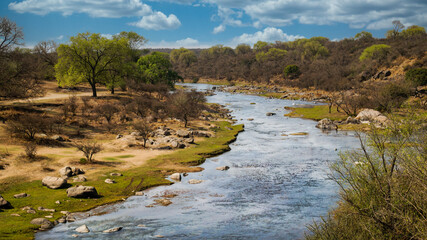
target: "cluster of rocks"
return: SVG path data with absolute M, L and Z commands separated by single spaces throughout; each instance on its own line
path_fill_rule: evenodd
M 316 126 L 318 128 L 326 130 L 336 130 L 338 129 L 338 125 L 345 124 L 361 124 L 359 123 L 368 124 L 375 124 L 375 126 L 380 127 L 386 126 L 389 120 L 389 119 L 378 111 L 371 109 L 363 109 L 355 118 L 349 117 L 344 121 L 333 121 L 327 118 L 325 118 L 319 121 Z

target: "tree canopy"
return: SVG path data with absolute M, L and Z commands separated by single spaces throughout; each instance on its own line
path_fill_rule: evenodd
M 176 72 L 172 70 L 172 64 L 169 59 L 169 55 L 165 53 L 158 52 L 154 52 L 149 55 L 143 56 L 139 59 L 137 63 L 145 79 L 146 83 L 157 84 L 166 84 L 173 87 L 174 83 L 181 78 Z

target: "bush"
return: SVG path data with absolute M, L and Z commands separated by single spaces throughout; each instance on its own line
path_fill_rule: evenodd
M 409 70 L 405 73 L 405 79 L 415 84 L 415 86 L 423 86 L 427 85 L 427 69 L 425 68 L 417 68 Z
M 364 49 L 364 50 L 359 58 L 360 61 L 365 61 L 363 60 L 371 59 L 380 60 L 386 57 L 389 53 L 391 48 L 389 45 L 383 44 L 376 44 L 369 47 Z
M 42 133 L 46 132 L 48 126 L 46 124 L 44 120 L 40 115 L 32 113 L 28 113 L 19 116 L 15 119 L 7 122 L 7 127 L 6 129 L 12 134 L 13 134 L 18 137 L 23 138 L 30 140 L 34 140 L 36 134 L 38 133 Z
M 144 143 L 144 148 L 146 147 L 146 143 L 153 131 L 153 126 L 148 120 L 144 119 L 145 120 L 141 120 L 134 123 L 133 126 L 134 130 L 136 130 L 143 139 Z
M 30 144 L 25 145 L 25 153 L 27 158 L 33 160 L 31 159 L 35 159 L 37 154 L 37 145 L 33 143 L 28 143 Z
M 362 149 L 340 154 L 340 160 L 331 166 L 332 173 L 331 177 L 340 187 L 340 200 L 336 209 L 331 212 L 329 216 L 314 224 L 309 227 L 311 234 L 307 235 L 305 239 L 375 239 L 380 240 L 385 239 L 389 240 L 396 239 L 427 239 L 426 217 L 427 195 L 427 146 L 423 143 L 427 141 L 426 129 L 421 126 L 425 119 L 414 118 L 408 121 L 393 121 L 387 129 L 381 130 L 372 127 L 366 138 L 359 135 Z
M 293 79 L 298 77 L 301 73 L 301 72 L 298 66 L 296 65 L 287 65 L 283 71 L 285 78 Z
M 76 148 L 80 151 L 82 151 L 85 157 L 87 162 L 93 162 L 93 157 L 94 155 L 102 150 L 102 145 L 95 142 L 79 142 L 81 143 L 76 143 L 74 144 Z M 80 162 L 82 162 L 81 159 Z

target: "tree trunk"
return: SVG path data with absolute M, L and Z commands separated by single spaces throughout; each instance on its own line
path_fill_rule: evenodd
M 91 84 L 93 95 L 93 97 L 97 97 L 96 86 L 95 85 L 97 84 L 93 83 L 95 84 Z
M 114 94 L 115 92 L 115 88 L 113 86 L 111 89 L 111 94 Z

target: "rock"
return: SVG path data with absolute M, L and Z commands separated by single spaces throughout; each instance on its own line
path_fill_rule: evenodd
M 249 118 L 246 120 L 251 121 L 255 120 L 253 119 L 255 118 Z
M 173 203 L 168 199 L 164 198 L 162 199 L 158 199 L 154 200 L 156 203 L 162 206 L 167 206 Z
M 172 180 L 181 181 L 181 174 L 179 173 L 172 173 L 174 174 L 170 175 L 170 177 Z
M 52 218 L 54 217 L 49 215 L 47 216 L 43 216 L 46 218 Z
M 54 209 L 49 209 L 42 207 L 38 207 L 39 212 L 40 211 L 51 212 L 56 212 L 56 210 Z
M 193 136 L 199 137 L 203 137 L 208 138 L 212 137 L 212 134 L 206 131 L 193 131 Z
M 216 170 L 225 171 L 229 169 L 231 167 L 227 166 L 220 166 L 222 167 L 217 167 Z
M 30 214 L 35 214 L 36 213 L 35 209 L 32 208 L 28 206 L 26 206 L 20 209 Z
M 381 125 L 386 125 L 386 124 L 389 120 L 386 116 L 382 115 L 379 116 L 378 115 L 375 119 L 374 117 L 374 122 L 379 123 Z
M 190 184 L 199 184 L 203 182 L 203 180 L 190 179 L 188 182 Z
M 123 229 L 122 227 L 114 227 L 116 228 L 111 228 L 103 231 L 103 233 L 110 233 L 117 232 Z
M 59 205 L 60 204 L 62 203 L 58 200 L 54 202 Z
M 65 215 L 69 215 L 71 213 L 68 211 L 60 211 L 60 213 Z
M 325 118 L 321 120 L 320 120 L 316 126 L 318 128 L 328 130 L 334 130 L 338 129 L 338 126 L 331 121 L 330 119 Z
M 84 224 L 74 230 L 80 233 L 86 233 L 90 232 L 89 227 L 88 229 L 87 225 Z
M 67 184 L 67 180 L 63 178 L 61 178 L 48 176 L 44 178 L 43 177 L 42 184 L 47 187 L 53 189 L 57 189 L 63 187 Z
M 120 173 L 114 172 L 116 173 L 110 173 L 110 176 L 124 176 Z
M 15 193 L 14 198 L 24 198 L 30 195 L 27 195 L 27 193 L 19 193 L 21 194 L 16 194 Z
M 164 236 L 162 235 L 156 235 L 153 237 L 158 238 L 164 238 Z
M 390 70 L 386 70 L 388 71 L 385 71 L 384 75 L 385 77 L 389 77 L 391 75 L 391 71 Z
M 177 133 L 178 136 L 184 138 L 189 138 L 190 136 L 190 132 L 185 130 L 178 130 Z
M 66 218 L 67 223 L 68 222 L 73 222 L 77 220 L 71 215 L 68 215 Z
M 379 116 L 382 116 L 382 114 L 378 111 L 371 109 L 363 109 L 355 118 L 356 120 L 363 121 L 367 121 L 371 122 L 374 121 L 375 118 Z
M 81 174 L 84 174 L 85 172 L 84 170 L 79 168 L 73 167 L 71 167 L 72 173 L 73 176 Z
M 380 79 L 384 77 L 384 73 L 385 72 L 381 71 L 379 72 L 375 75 L 375 79 Z
M 347 124 L 359 124 L 360 122 L 360 121 L 356 119 L 351 117 L 350 115 L 345 121 L 344 123 Z
M 91 198 L 98 197 L 98 194 L 94 186 L 83 186 L 79 185 L 79 186 L 67 188 L 67 195 L 68 197 L 79 198 Z
M 137 191 L 139 192 L 135 192 L 135 196 L 144 196 L 144 193 L 141 191 Z
M 20 217 L 21 215 L 16 213 L 12 213 L 11 216 L 13 216 Z
M 137 227 L 142 227 L 142 228 L 147 226 L 143 224 L 138 224 Z
M 118 134 L 116 137 L 116 139 L 119 139 L 123 137 L 123 135 L 122 134 Z
M 186 143 L 193 144 L 194 142 L 194 138 L 190 137 L 191 138 L 188 138 L 184 140 Z
M 140 136 L 140 132 L 133 132 L 129 135 L 134 136 Z
M 86 182 L 87 180 L 87 179 L 84 175 L 80 175 L 78 176 L 73 178 L 73 182 Z
M 188 173 L 183 173 L 184 178 L 185 177 L 188 176 Z
M 105 179 L 105 181 L 104 182 L 108 184 L 112 184 L 116 182 L 115 181 L 111 179 Z
M 51 139 L 62 142 L 66 140 L 61 136 L 57 135 L 55 135 L 51 137 Z
M 273 116 L 277 114 L 273 112 L 269 112 L 265 114 L 267 115 L 265 116 Z
M 70 235 L 75 238 L 79 237 L 79 235 L 75 234 Z
M 66 222 L 66 218 L 67 217 L 63 216 L 61 217 L 57 220 L 59 224 L 60 223 L 66 223 L 67 221 Z
M 62 167 L 59 171 L 59 174 L 64 178 L 71 177 L 73 174 L 71 167 L 67 166 L 63 168 Z
M 52 222 L 45 218 L 36 218 L 30 221 L 30 223 L 34 225 L 39 225 L 41 230 L 45 230 L 50 229 L 54 227 L 54 224 Z

